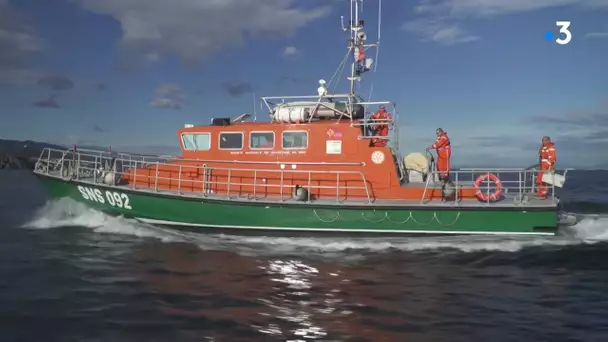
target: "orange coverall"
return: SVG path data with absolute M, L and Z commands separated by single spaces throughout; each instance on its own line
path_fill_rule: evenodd
M 539 150 L 539 172 L 537 178 L 537 195 L 542 197 L 546 197 L 548 192 L 548 188 L 542 181 L 544 172 L 552 170 L 555 168 L 556 158 L 556 153 L 555 146 L 553 142 L 549 142 L 542 145 Z
M 449 138 L 446 132 L 442 132 L 436 139 L 435 143 L 429 147 L 432 149 L 436 149 L 437 155 L 437 169 L 442 179 L 447 179 L 449 174 L 450 168 L 451 146 Z
M 388 124 L 391 116 L 388 112 L 383 109 L 379 109 L 378 111 L 373 114 L 370 118 L 372 120 L 379 120 L 378 122 L 382 124 L 376 125 L 373 129 L 373 134 L 378 136 L 382 136 L 384 137 L 388 136 L 389 128 Z M 373 145 L 376 147 L 381 147 L 386 146 L 388 139 L 372 139 Z

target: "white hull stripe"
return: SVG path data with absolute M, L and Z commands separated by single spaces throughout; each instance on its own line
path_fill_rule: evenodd
M 556 233 L 544 232 L 507 232 L 485 231 L 455 231 L 433 230 L 398 230 L 376 229 L 353 229 L 331 228 L 317 228 L 295 227 L 276 227 L 254 226 L 215 225 L 209 225 L 193 223 L 187 223 L 174 221 L 160 220 L 136 217 L 135 219 L 145 223 L 161 225 L 168 225 L 194 227 L 222 228 L 231 229 L 261 230 L 288 231 L 308 231 L 312 232 L 316 231 L 329 232 L 354 232 L 377 233 L 395 233 L 410 234 L 414 233 L 427 234 L 465 234 L 488 235 L 547 235 L 552 236 Z

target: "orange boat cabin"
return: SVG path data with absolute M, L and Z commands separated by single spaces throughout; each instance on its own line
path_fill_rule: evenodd
M 329 200 L 340 201 L 349 200 L 374 201 L 379 199 L 394 200 L 404 200 L 441 199 L 441 190 L 430 187 L 425 191 L 425 182 L 414 183 L 408 182 L 399 157 L 387 144 L 377 143 L 377 137 L 364 134 L 366 125 L 363 120 L 324 120 L 297 122 L 246 122 L 221 118 L 212 120 L 212 125 L 197 126 L 189 125 L 177 131 L 182 152 L 182 156 L 169 161 L 137 166 L 124 174 L 123 179 L 136 188 L 148 188 L 164 191 L 210 195 L 219 195 L 261 200 L 267 200 L 279 198 L 286 200 L 297 197 L 294 190 L 301 187 L 307 190 L 306 197 L 299 200 Z M 474 197 L 473 189 L 459 190 L 459 198 Z

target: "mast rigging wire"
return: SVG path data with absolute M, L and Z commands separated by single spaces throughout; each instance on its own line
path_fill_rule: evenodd
M 330 80 L 327 85 L 328 87 L 329 88 L 336 77 L 337 76 L 343 72 L 345 65 L 346 62 L 351 52 L 351 49 L 349 49 L 345 55 L 343 59 L 332 76 Z M 334 92 L 339 82 L 339 78 L 335 87 L 334 85 Z

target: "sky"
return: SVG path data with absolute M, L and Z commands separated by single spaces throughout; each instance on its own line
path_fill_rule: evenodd
M 318 79 L 330 79 L 345 55 L 347 34 L 340 29 L 340 16 L 349 17 L 349 0 L 0 0 L 0 138 L 43 141 L 62 144 L 102 145 L 124 150 L 170 153 L 179 147 L 176 132 L 186 124 L 208 124 L 211 117 L 228 117 L 255 110 L 260 121 L 268 118 L 258 104 L 260 96 L 315 95 Z M 423 150 L 433 142 L 436 127 L 442 127 L 451 138 L 453 149 L 452 161 L 455 165 L 520 167 L 535 163 L 542 135 L 550 135 L 557 147 L 559 164 L 564 167 L 597 168 L 608 166 L 608 0 L 383 0 L 380 47 L 375 72 L 368 72 L 357 85 L 361 96 L 378 101 L 393 101 L 398 111 L 399 143 L 402 155 Z M 364 0 L 362 13 L 369 41 L 377 40 L 378 0 Z M 546 32 L 559 33 L 555 21 L 570 20 L 571 41 L 565 46 L 545 38 Z M 346 90 L 347 82 L 343 74 L 337 89 Z M 375 59 L 375 49 L 367 54 Z

